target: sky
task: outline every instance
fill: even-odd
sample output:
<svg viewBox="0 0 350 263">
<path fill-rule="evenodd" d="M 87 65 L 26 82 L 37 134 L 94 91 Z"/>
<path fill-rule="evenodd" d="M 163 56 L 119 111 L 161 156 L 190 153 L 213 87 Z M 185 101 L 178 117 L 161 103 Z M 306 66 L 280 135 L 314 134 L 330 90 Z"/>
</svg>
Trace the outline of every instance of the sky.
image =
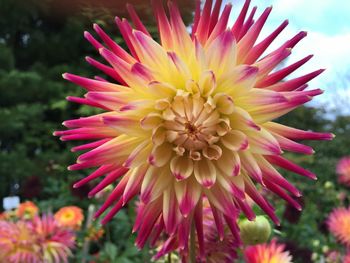
<svg viewBox="0 0 350 263">
<path fill-rule="evenodd" d="M 251 6 L 257 5 L 259 14 L 268 6 L 273 6 L 272 12 L 260 36 L 266 36 L 276 28 L 286 19 L 289 19 L 289 24 L 271 46 L 270 50 L 280 45 L 300 31 L 308 31 L 308 36 L 299 43 L 293 50 L 288 63 L 292 63 L 310 54 L 314 54 L 314 57 L 301 68 L 291 75 L 291 77 L 296 77 L 321 68 L 326 68 L 325 72 L 315 79 L 309 82 L 310 88 L 320 88 L 326 91 L 324 94 L 315 98 L 311 105 L 323 105 L 329 112 L 344 113 L 350 113 L 350 0 L 252 0 Z M 233 12 L 230 23 L 233 24 L 234 20 L 243 4 L 244 0 L 226 0 L 233 4 Z"/>
</svg>

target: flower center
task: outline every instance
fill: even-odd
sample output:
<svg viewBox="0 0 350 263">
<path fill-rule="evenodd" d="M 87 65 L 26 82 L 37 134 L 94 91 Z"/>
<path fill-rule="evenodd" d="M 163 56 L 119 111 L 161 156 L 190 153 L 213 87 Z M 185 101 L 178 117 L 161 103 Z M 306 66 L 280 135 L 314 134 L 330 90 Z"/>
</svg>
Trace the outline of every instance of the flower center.
<svg viewBox="0 0 350 263">
<path fill-rule="evenodd" d="M 224 150 L 239 151 L 241 148 L 242 143 L 245 138 L 244 134 L 231 128 L 231 121 L 232 115 L 235 110 L 234 102 L 230 96 L 224 93 L 213 93 L 215 85 L 215 80 L 210 73 L 205 80 L 198 83 L 191 81 L 192 85 L 184 90 L 176 90 L 168 87 L 164 84 L 154 83 L 152 87 L 156 90 L 167 90 L 170 95 L 156 101 L 154 106 L 156 111 L 148 114 L 141 120 L 141 125 L 144 130 L 152 130 L 152 141 L 154 147 L 148 161 L 154 164 L 158 160 L 157 165 L 161 166 L 166 165 L 161 160 L 165 160 L 174 154 L 178 157 L 185 157 L 197 161 L 205 159 L 212 160 L 218 160 L 221 156 Z"/>
<path fill-rule="evenodd" d="M 197 130 L 196 125 L 195 127 L 192 123 L 188 122 L 185 125 L 186 131 L 189 136 L 196 136 Z"/>
<path fill-rule="evenodd" d="M 71 212 L 66 212 L 63 216 L 63 220 L 65 221 L 69 221 L 73 219 L 74 218 L 74 214 Z"/>
<path fill-rule="evenodd" d="M 165 137 L 168 142 L 175 145 L 174 150 L 178 155 L 182 156 L 185 154 L 194 160 L 200 160 L 204 156 L 210 159 L 218 159 L 221 155 L 221 150 L 218 145 L 221 137 L 225 135 L 230 130 L 229 121 L 221 111 L 218 104 L 222 101 L 222 95 L 214 97 L 203 97 L 198 93 L 194 94 L 186 93 L 180 93 L 175 96 L 173 100 L 162 113 L 163 121 L 164 119 L 163 126 L 165 129 Z M 233 105 L 232 101 L 229 102 Z"/>
<path fill-rule="evenodd" d="M 167 110 L 163 114 L 166 120 L 164 125 L 168 132 L 166 132 L 168 141 L 173 143 L 177 146 L 185 149 L 189 151 L 201 150 L 207 147 L 217 141 L 216 126 L 220 121 L 220 114 L 215 109 L 215 107 L 211 107 L 208 102 L 205 102 L 203 98 L 198 95 L 188 95 L 176 96 L 173 102 Z"/>
</svg>

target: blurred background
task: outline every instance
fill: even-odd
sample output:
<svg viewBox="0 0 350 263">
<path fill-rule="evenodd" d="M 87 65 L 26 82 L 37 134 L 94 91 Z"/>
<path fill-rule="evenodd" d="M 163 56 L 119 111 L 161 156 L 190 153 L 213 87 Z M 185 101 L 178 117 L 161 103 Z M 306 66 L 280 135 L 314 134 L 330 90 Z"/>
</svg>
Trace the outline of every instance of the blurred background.
<svg viewBox="0 0 350 263">
<path fill-rule="evenodd" d="M 86 198 L 91 186 L 73 189 L 72 184 L 87 175 L 88 171 L 67 171 L 66 167 L 74 163 L 77 155 L 68 150 L 75 144 L 63 142 L 52 136 L 53 131 L 62 129 L 62 121 L 96 113 L 94 109 L 67 102 L 66 96 L 82 96 L 83 90 L 63 80 L 61 76 L 65 71 L 84 76 L 93 76 L 100 73 L 85 62 L 85 56 L 99 57 L 95 50 L 83 37 L 84 30 L 92 31 L 92 23 L 99 23 L 119 45 L 125 45 L 114 23 L 114 16 L 128 17 L 124 0 L 36 0 L 0 0 L 0 173 L 1 177 L 0 197 L 19 196 L 22 201 L 33 200 L 42 211 L 55 211 L 67 205 L 77 205 L 87 212 L 90 202 L 97 206 L 103 201 Z M 303 74 L 319 68 L 328 68 L 323 75 L 310 83 L 311 87 L 325 89 L 325 95 L 318 97 L 311 103 L 281 118 L 280 122 L 306 130 L 331 131 L 338 136 L 331 142 L 308 142 L 317 152 L 312 157 L 289 154 L 290 158 L 318 175 L 318 181 L 314 182 L 286 173 L 286 177 L 295 184 L 304 194 L 301 200 L 305 209 L 300 213 L 276 198 L 273 202 L 282 221 L 274 235 L 285 243 L 292 254 L 295 262 L 320 262 L 331 251 L 344 251 L 327 231 L 325 221 L 332 208 L 349 205 L 349 189 L 338 183 L 335 168 L 339 158 L 350 154 L 350 77 L 349 50 L 350 36 L 349 1 L 316 1 L 256 0 L 252 3 L 258 5 L 260 12 L 268 5 L 273 4 L 274 9 L 262 35 L 268 34 L 286 18 L 290 19 L 290 26 L 277 40 L 276 47 L 288 37 L 300 30 L 308 30 L 309 36 L 299 44 L 290 60 L 289 64 L 311 53 L 316 55 L 308 65 L 297 71 L 294 76 Z M 90 242 L 88 251 L 82 251 L 83 241 L 79 242 L 71 262 L 82 262 L 83 258 L 97 262 L 148 262 L 152 254 L 147 248 L 140 252 L 133 245 L 134 236 L 130 234 L 135 208 L 131 206 L 118 214 L 104 230 L 105 234 L 97 240 Z M 128 0 L 133 4 L 154 37 L 158 38 L 151 8 L 148 0 Z M 185 22 L 189 25 L 193 17 L 194 1 L 178 0 Z M 233 3 L 234 15 L 244 3 L 240 0 Z M 100 259 L 93 259 L 97 252 Z"/>
</svg>

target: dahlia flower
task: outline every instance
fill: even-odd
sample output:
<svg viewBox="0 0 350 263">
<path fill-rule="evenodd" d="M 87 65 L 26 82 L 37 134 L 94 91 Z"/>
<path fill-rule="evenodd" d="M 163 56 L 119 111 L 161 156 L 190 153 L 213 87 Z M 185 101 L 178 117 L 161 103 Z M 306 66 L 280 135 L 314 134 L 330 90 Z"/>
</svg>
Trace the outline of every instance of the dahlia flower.
<svg viewBox="0 0 350 263">
<path fill-rule="evenodd" d="M 350 253 L 348 253 L 344 256 L 343 261 L 343 263 L 350 263 Z"/>
<path fill-rule="evenodd" d="M 328 252 L 327 252 L 325 256 L 325 262 L 328 263 L 341 263 L 341 259 L 343 258 L 345 259 L 341 254 L 339 251 L 333 250 Z M 342 263 L 350 263 L 350 261 L 348 262 L 345 261 L 345 262 Z"/>
<path fill-rule="evenodd" d="M 71 254 L 71 249 L 74 248 L 75 242 L 75 236 L 74 232 L 63 227 L 56 221 L 54 217 L 50 215 L 48 216 L 44 215 L 42 218 L 38 217 L 34 218 L 33 223 L 34 234 L 36 235 L 40 249 L 42 258 L 41 262 L 58 263 L 64 262 L 68 262 L 68 258 Z"/>
<path fill-rule="evenodd" d="M 237 257 L 236 251 L 239 245 L 237 238 L 232 235 L 229 230 L 227 226 L 219 232 L 216 227 L 215 220 L 215 216 L 212 211 L 208 202 L 204 199 L 203 210 L 203 228 L 204 238 L 205 260 L 204 262 L 208 263 L 225 262 L 229 263 L 234 261 Z M 199 244 L 197 248 L 200 248 Z"/>
<path fill-rule="evenodd" d="M 0 262 L 16 263 L 23 262 L 40 262 L 40 248 L 37 243 L 35 235 L 33 235 L 32 227 L 29 221 L 19 221 L 15 223 L 6 221 L 0 221 Z"/>
<path fill-rule="evenodd" d="M 279 244 L 275 241 L 277 240 L 273 240 L 268 244 L 261 244 L 247 247 L 244 252 L 245 262 L 248 263 L 292 263 L 292 258 L 289 253 L 288 251 L 284 251 L 285 247 L 283 244 Z"/>
<path fill-rule="evenodd" d="M 349 157 L 344 157 L 337 163 L 336 170 L 338 177 L 339 182 L 345 185 L 350 186 L 350 157 L 348 156 Z"/>
<path fill-rule="evenodd" d="M 40 262 L 55 263 L 68 262 L 68 256 L 71 254 L 70 249 L 74 247 L 74 243 L 75 237 L 74 233 L 66 229 L 60 228 L 52 216 L 44 216 L 41 218 L 36 216 L 32 221 L 20 220 L 15 223 L 14 222 L 0 221 L 0 262 L 18 263 L 21 262 Z"/>
<path fill-rule="evenodd" d="M 0 214 L 0 220 L 9 221 L 14 221 L 18 219 L 17 215 L 17 211 L 15 210 L 7 210 L 9 211 L 4 211 L 4 212 Z"/>
<path fill-rule="evenodd" d="M 327 223 L 328 225 L 329 230 L 336 238 L 339 242 L 349 247 L 350 247 L 350 208 L 335 208 L 328 217 Z"/>
<path fill-rule="evenodd" d="M 0 212 L 0 220 L 6 220 L 7 216 L 6 212 L 2 212 L 1 214 Z"/>
<path fill-rule="evenodd" d="M 155 226 L 159 227 L 159 233 L 177 234 L 181 247 L 186 248 L 193 224 L 202 250 L 204 242 L 202 200 L 204 196 L 208 199 L 213 213 L 223 220 L 215 220 L 217 230 L 222 229 L 224 220 L 236 238 L 238 234 L 237 216 L 242 211 L 251 221 L 255 216 L 245 197 L 247 195 L 257 203 L 275 223 L 279 223 L 273 208 L 260 193 L 256 184 L 275 193 L 299 209 L 300 205 L 289 195 L 300 196 L 299 192 L 276 168 L 281 168 L 312 179 L 317 176 L 282 156 L 283 151 L 312 154 L 312 148 L 295 141 L 302 140 L 329 140 L 333 138 L 333 134 L 304 131 L 274 122 L 277 118 L 310 101 L 313 97 L 322 93 L 320 89 L 306 90 L 308 81 L 320 74 L 323 69 L 286 81 L 282 80 L 310 59 L 311 55 L 278 70 L 272 71 L 291 54 L 291 49 L 307 34 L 301 31 L 270 54 L 262 55 L 272 42 L 287 25 L 287 20 L 258 44 L 257 39 L 263 26 L 271 11 L 271 7 L 265 9 L 258 18 L 254 19 L 256 6 L 248 13 L 250 0 L 246 1 L 237 19 L 232 27 L 227 26 L 232 5 L 227 3 L 220 14 L 222 1 L 206 0 L 202 11 L 198 0 L 191 33 L 189 33 L 174 2 L 168 2 L 169 18 L 160 0 L 154 0 L 153 5 L 160 36 L 160 43 L 154 41 L 131 5 L 127 6 L 135 28 L 125 19 L 116 18 L 116 22 L 130 52 L 123 49 L 107 35 L 99 25 L 92 26 L 102 42 L 98 41 L 92 34 L 85 32 L 85 36 L 107 63 L 106 65 L 88 56 L 86 61 L 109 76 L 113 81 L 98 77 L 91 79 L 68 73 L 63 74 L 64 78 L 86 89 L 87 93 L 84 98 L 68 97 L 69 101 L 84 104 L 104 110 L 101 114 L 67 121 L 63 123 L 69 130 L 54 132 L 64 140 L 90 140 L 93 141 L 73 148 L 72 151 L 88 151 L 79 156 L 76 164 L 69 166 L 69 171 L 96 167 L 94 172 L 74 185 L 78 187 L 97 178 L 103 178 L 89 194 L 90 198 L 112 183 L 118 184 L 95 215 L 100 216 L 111 206 L 101 223 L 106 223 L 135 196 L 139 197 L 141 204 L 133 230 L 139 232 L 135 242 L 140 249 L 144 246 Z"/>
<path fill-rule="evenodd" d="M 27 202 L 20 203 L 16 211 L 16 214 L 18 218 L 28 219 L 32 219 L 33 218 L 38 214 L 39 210 L 39 209 L 34 203 L 30 201 L 25 201 Z"/>
<path fill-rule="evenodd" d="M 59 225 L 70 228 L 75 229 L 79 229 L 81 226 L 84 219 L 84 217 L 82 209 L 78 207 L 74 206 L 67 206 L 59 209 L 54 215 L 55 220 L 57 221 Z"/>
<path fill-rule="evenodd" d="M 105 232 L 103 228 L 102 227 L 94 226 L 96 225 L 92 225 L 88 228 L 87 232 L 87 236 L 86 238 L 87 240 L 96 241 L 100 240 L 103 236 Z"/>
</svg>

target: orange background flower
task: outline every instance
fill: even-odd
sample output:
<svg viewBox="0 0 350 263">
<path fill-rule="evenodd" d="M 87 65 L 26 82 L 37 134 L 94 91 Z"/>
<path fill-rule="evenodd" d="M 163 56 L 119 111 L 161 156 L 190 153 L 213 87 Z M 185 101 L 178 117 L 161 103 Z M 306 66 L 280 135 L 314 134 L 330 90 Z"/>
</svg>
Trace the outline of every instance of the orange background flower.
<svg viewBox="0 0 350 263">
<path fill-rule="evenodd" d="M 33 202 L 29 201 L 25 201 L 19 205 L 16 211 L 16 214 L 18 218 L 31 219 L 39 213 L 39 209 Z"/>
<path fill-rule="evenodd" d="M 292 262 L 292 258 L 289 253 L 289 251 L 285 251 L 285 247 L 284 244 L 278 244 L 274 238 L 270 243 L 263 244 L 252 246 L 247 247 L 245 250 L 244 254 L 246 263 L 290 263 Z"/>
<path fill-rule="evenodd" d="M 84 218 L 83 211 L 79 207 L 75 206 L 67 206 L 60 209 L 56 212 L 54 216 L 57 221 L 58 221 L 60 225 L 71 228 L 75 229 L 79 229 L 81 225 Z"/>
</svg>

